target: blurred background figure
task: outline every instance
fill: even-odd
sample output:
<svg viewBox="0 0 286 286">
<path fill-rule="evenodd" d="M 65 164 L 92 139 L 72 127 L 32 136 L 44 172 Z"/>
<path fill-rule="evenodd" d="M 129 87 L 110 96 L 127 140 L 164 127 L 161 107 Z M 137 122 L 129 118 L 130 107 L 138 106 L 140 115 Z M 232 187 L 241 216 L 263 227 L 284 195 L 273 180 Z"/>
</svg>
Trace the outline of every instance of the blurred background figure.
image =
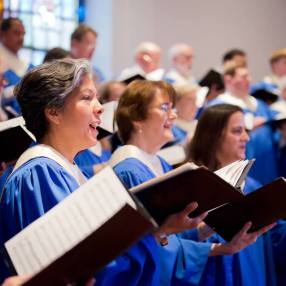
<svg viewBox="0 0 286 286">
<path fill-rule="evenodd" d="M 282 48 L 274 51 L 273 52 L 269 60 L 272 72 L 272 74 L 267 76 L 263 79 L 263 81 L 276 85 L 280 90 L 281 94 L 283 92 L 281 91 L 285 88 L 286 74 L 286 48 Z"/>
<path fill-rule="evenodd" d="M 177 117 L 175 120 L 175 126 L 183 131 L 186 137 L 185 136 L 184 140 L 186 144 L 190 141 L 193 136 L 197 124 L 196 115 L 198 109 L 196 103 L 196 97 L 198 89 L 197 85 L 181 84 L 174 85 L 176 93 L 176 103 L 175 108 L 176 106 Z"/>
<path fill-rule="evenodd" d="M 70 56 L 70 52 L 64 49 L 59 47 L 55 47 L 47 51 L 47 52 L 43 60 L 44 63 L 50 61 L 54 60 L 59 59 L 69 58 Z"/>
<path fill-rule="evenodd" d="M 131 77 L 139 74 L 147 79 L 152 80 L 162 80 L 164 73 L 164 69 L 160 68 L 161 62 L 161 54 L 162 52 L 160 47 L 156 44 L 152 42 L 141 42 L 137 47 L 135 51 L 135 65 L 129 68 L 124 69 L 120 74 L 118 80 L 124 80 Z"/>
<path fill-rule="evenodd" d="M 99 99 L 101 103 L 106 103 L 112 101 L 118 101 L 121 96 L 125 90 L 126 89 L 126 85 L 123 83 L 119 81 L 108 81 L 100 86 L 99 89 Z"/>
<path fill-rule="evenodd" d="M 6 86 L 4 90 L 3 103 L 4 105 L 9 107 L 9 114 L 11 118 L 20 114 L 20 109 L 19 105 L 17 101 L 13 95 L 13 91 L 14 87 L 20 80 L 25 73 L 33 66 L 24 60 L 19 58 L 18 54 L 20 50 L 23 46 L 25 33 L 25 28 L 21 20 L 17 18 L 10 17 L 3 20 L 0 27 L 1 31 L 0 58 L 3 65 L 4 72 L 4 76 L 7 82 Z"/>
<path fill-rule="evenodd" d="M 209 103 L 209 105 L 213 105 L 225 103 L 239 106 L 244 111 L 247 130 L 252 130 L 250 134 L 250 140 L 247 146 L 247 158 L 256 158 L 256 161 L 250 172 L 253 177 L 261 183 L 265 184 L 270 182 L 277 178 L 277 161 L 275 151 L 275 144 L 271 127 L 265 124 L 268 120 L 272 120 L 274 116 L 274 113 L 265 102 L 255 98 L 249 94 L 251 78 L 249 71 L 247 67 L 239 65 L 234 62 L 229 62 L 224 71 L 224 76 L 225 92 Z"/>
<path fill-rule="evenodd" d="M 195 80 L 192 74 L 191 74 L 193 63 L 194 54 L 193 56 L 193 50 L 191 46 L 185 43 L 180 43 L 173 45 L 170 49 L 168 55 L 171 65 L 171 69 L 167 72 L 165 76 L 165 80 L 172 84 L 194 84 Z"/>
<path fill-rule="evenodd" d="M 247 67 L 248 63 L 247 62 L 247 55 L 245 51 L 235 48 L 237 49 L 232 49 L 225 52 L 222 59 L 223 65 L 224 66 L 228 65 L 228 63 L 233 61 L 234 62 L 239 65 L 246 67 Z"/>
<path fill-rule="evenodd" d="M 84 58 L 90 61 L 91 61 L 96 49 L 97 39 L 98 35 L 96 31 L 89 26 L 88 26 L 84 24 L 80 24 L 74 31 L 71 36 L 71 49 L 70 53 L 72 58 L 77 59 Z M 105 79 L 104 75 L 103 74 L 97 67 L 93 66 L 94 79 L 96 84 L 97 85 Z"/>
</svg>

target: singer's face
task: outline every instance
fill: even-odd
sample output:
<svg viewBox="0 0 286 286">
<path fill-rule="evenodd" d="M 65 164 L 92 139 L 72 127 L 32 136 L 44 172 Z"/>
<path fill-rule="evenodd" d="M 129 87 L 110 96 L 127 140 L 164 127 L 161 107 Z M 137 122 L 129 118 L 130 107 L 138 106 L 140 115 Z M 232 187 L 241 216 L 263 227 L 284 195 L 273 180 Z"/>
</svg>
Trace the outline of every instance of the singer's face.
<svg viewBox="0 0 286 286">
<path fill-rule="evenodd" d="M 216 156 L 222 167 L 237 160 L 241 159 L 245 159 L 246 145 L 249 139 L 248 133 L 246 132 L 244 120 L 244 116 L 242 112 L 234 112 L 230 117 L 228 123 L 223 132 L 221 137 L 219 147 Z"/>
</svg>

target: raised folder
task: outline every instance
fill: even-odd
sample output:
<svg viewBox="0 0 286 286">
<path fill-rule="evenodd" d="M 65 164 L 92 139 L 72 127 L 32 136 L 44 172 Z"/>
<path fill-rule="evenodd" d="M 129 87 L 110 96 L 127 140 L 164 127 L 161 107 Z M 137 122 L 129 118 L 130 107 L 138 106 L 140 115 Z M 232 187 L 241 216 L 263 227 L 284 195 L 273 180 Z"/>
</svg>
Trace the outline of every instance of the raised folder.
<svg viewBox="0 0 286 286">
<path fill-rule="evenodd" d="M 187 163 L 170 172 L 133 188 L 130 190 L 134 194 L 145 207 L 152 217 L 160 224 L 166 219 L 168 215 L 179 212 L 185 208 L 187 204 L 194 201 L 198 202 L 198 208 L 190 216 L 196 216 L 204 212 L 240 198 L 242 195 L 239 189 L 234 187 L 229 183 L 216 174 L 204 167 L 198 167 L 191 163 Z M 243 174 L 243 168 L 240 173 Z"/>
<path fill-rule="evenodd" d="M 286 210 L 285 206 L 286 196 L 286 182 L 284 178 L 280 178 L 245 196 L 242 195 L 239 199 L 222 206 L 210 212 L 208 216 L 205 218 L 205 222 L 224 238 L 227 241 L 231 240 L 236 233 L 250 220 L 252 224 L 250 231 L 251 232 L 258 230 L 263 227 L 273 223 L 278 220 L 286 217 Z"/>
<path fill-rule="evenodd" d="M 253 224 L 250 231 L 255 231 L 276 221 L 279 219 L 286 218 L 286 210 L 285 206 L 286 196 L 286 182 L 283 177 L 261 188 L 250 194 L 244 195 L 239 187 L 246 175 L 253 162 L 251 160 L 248 164 L 244 164 L 243 168 L 235 170 L 236 166 L 232 164 L 225 169 L 223 176 L 220 171 L 216 174 L 203 167 L 194 168 L 188 163 L 161 177 L 150 181 L 131 189 L 150 214 L 160 225 L 169 214 L 178 212 L 184 208 L 188 202 L 194 201 L 198 202 L 198 207 L 191 215 L 191 217 L 201 214 L 205 211 L 210 211 L 204 221 L 226 240 L 231 240 L 234 235 L 243 227 L 246 222 L 251 221 Z M 234 175 L 235 180 L 232 181 L 229 171 Z M 229 184 L 221 177 L 228 178 Z"/>
</svg>

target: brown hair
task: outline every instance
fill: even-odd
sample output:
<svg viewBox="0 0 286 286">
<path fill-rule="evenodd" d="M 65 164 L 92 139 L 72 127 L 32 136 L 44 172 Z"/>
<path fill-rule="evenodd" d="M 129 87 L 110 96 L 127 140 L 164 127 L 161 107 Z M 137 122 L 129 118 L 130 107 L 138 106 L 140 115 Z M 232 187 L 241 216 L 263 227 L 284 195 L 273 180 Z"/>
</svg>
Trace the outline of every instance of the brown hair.
<svg viewBox="0 0 286 286">
<path fill-rule="evenodd" d="M 136 80 L 129 84 L 127 88 L 119 100 L 118 107 L 115 116 L 116 121 L 118 128 L 119 135 L 121 140 L 125 143 L 130 139 L 133 132 L 135 131 L 133 121 L 143 121 L 147 119 L 148 115 L 148 109 L 155 96 L 156 92 L 159 90 L 165 93 L 169 96 L 171 101 L 173 102 L 175 98 L 175 92 L 172 86 L 166 82 L 162 81 L 158 81 Z"/>
<path fill-rule="evenodd" d="M 224 130 L 227 125 L 231 115 L 237 112 L 243 112 L 240 107 L 228 104 L 221 104 L 209 107 L 204 111 L 199 120 L 197 125 L 196 130 L 191 142 L 188 147 L 187 154 L 187 161 L 191 161 L 198 165 L 203 165 L 207 167 L 211 170 L 215 170 L 219 168 L 219 163 L 215 155 L 221 141 L 222 136 Z"/>
<path fill-rule="evenodd" d="M 75 40 L 76 41 L 81 41 L 85 34 L 89 32 L 93 34 L 96 38 L 98 36 L 97 32 L 89 26 L 88 26 L 84 24 L 80 24 L 74 31 L 71 36 L 71 41 Z"/>
</svg>

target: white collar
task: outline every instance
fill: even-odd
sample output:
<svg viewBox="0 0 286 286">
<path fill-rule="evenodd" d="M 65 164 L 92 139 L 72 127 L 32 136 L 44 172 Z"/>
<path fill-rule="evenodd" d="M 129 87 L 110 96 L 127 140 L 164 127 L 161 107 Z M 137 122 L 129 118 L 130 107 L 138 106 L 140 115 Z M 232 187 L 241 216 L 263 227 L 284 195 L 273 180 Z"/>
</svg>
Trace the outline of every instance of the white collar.
<svg viewBox="0 0 286 286">
<path fill-rule="evenodd" d="M 95 145 L 89 148 L 90 151 L 99 157 L 103 156 L 102 155 L 102 146 L 99 140 Z"/>
<path fill-rule="evenodd" d="M 22 77 L 26 72 L 28 68 L 29 64 L 21 59 L 16 55 L 14 54 L 9 50 L 2 44 L 0 42 L 0 56 L 3 63 L 5 69 L 8 70 L 13 70 L 18 76 Z"/>
<path fill-rule="evenodd" d="M 220 99 L 227 103 L 239 106 L 240 107 L 243 109 L 248 109 L 254 112 L 256 110 L 257 106 L 257 99 L 250 95 L 248 95 L 246 99 L 242 99 L 235 96 L 228 92 L 226 92 L 218 96 L 218 99 Z"/>
<path fill-rule="evenodd" d="M 176 82 L 173 84 L 194 84 L 196 83 L 195 79 L 191 74 L 188 76 L 184 76 L 181 74 L 175 69 L 171 69 L 166 75 L 167 80 L 169 78 L 174 80 Z"/>
<path fill-rule="evenodd" d="M 113 167 L 117 165 L 120 162 L 124 160 L 129 158 L 133 158 L 137 159 L 147 166 L 156 176 L 162 175 L 164 173 L 162 165 L 158 156 L 149 154 L 134 145 L 125 145 L 121 147 L 120 147 L 113 153 L 111 158 L 108 163 Z"/>
<path fill-rule="evenodd" d="M 12 173 L 25 163 L 34 158 L 41 157 L 45 157 L 51 159 L 56 162 L 64 168 L 78 183 L 80 185 L 87 181 L 87 180 L 82 173 L 76 164 L 71 163 L 61 154 L 50 146 L 42 144 L 38 144 L 26 150 L 20 157 L 16 163 Z"/>
</svg>

